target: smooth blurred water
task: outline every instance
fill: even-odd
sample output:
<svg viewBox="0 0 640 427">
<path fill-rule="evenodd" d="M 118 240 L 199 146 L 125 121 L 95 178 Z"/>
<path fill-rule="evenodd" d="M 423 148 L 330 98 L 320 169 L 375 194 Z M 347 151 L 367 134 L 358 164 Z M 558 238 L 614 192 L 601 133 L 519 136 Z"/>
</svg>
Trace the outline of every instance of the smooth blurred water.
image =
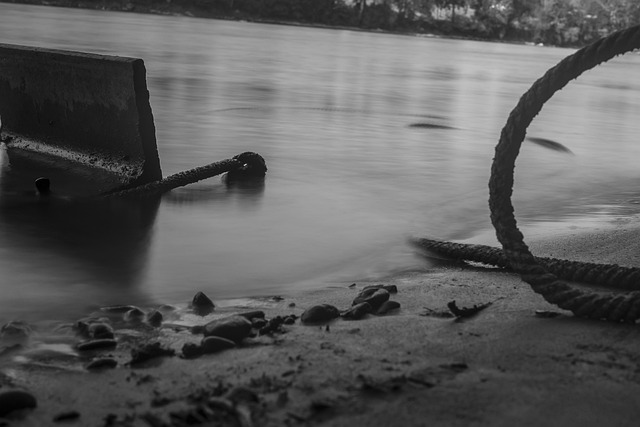
<svg viewBox="0 0 640 427">
<path fill-rule="evenodd" d="M 494 147 L 507 115 L 531 83 L 573 50 L 335 30 L 19 5 L 0 3 L 0 42 L 139 57 L 145 61 L 163 171 L 166 175 L 252 150 L 265 156 L 269 170 L 264 186 L 228 189 L 218 178 L 171 192 L 156 206 L 71 207 L 60 211 L 5 209 L 0 226 L 0 320 L 72 317 L 92 306 L 121 303 L 142 304 L 188 301 L 198 289 L 217 299 L 280 294 L 303 287 L 321 287 L 409 269 L 429 267 L 406 243 L 407 236 L 417 235 L 448 239 L 470 239 L 490 229 L 487 184 Z M 553 139 L 572 149 L 573 156 L 525 143 L 517 163 L 514 199 L 520 224 L 565 221 L 568 226 L 579 218 L 607 218 L 638 213 L 638 119 L 640 111 L 640 56 L 631 53 L 586 74 L 553 98 L 530 128 L 527 135 Z M 443 128 L 411 127 L 417 123 L 439 125 Z"/>
</svg>

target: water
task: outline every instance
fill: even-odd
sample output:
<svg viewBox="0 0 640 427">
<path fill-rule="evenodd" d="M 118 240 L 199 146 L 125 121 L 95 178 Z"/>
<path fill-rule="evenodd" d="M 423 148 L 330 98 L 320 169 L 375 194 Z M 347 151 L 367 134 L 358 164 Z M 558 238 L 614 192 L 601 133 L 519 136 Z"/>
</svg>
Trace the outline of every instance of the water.
<svg viewBox="0 0 640 427">
<path fill-rule="evenodd" d="M 152 206 L 64 207 L 56 211 L 5 207 L 0 225 L 0 320 L 74 318 L 91 307 L 122 303 L 146 305 L 187 301 L 200 289 L 216 300 L 278 294 L 305 287 L 322 287 L 405 270 L 428 268 L 425 260 L 416 256 L 405 240 L 412 235 L 461 240 L 472 239 L 490 229 L 487 185 L 494 146 L 509 112 L 533 81 L 573 50 L 235 22 L 31 6 L 0 3 L 0 42 L 139 57 L 145 60 L 162 166 L 165 175 L 251 150 L 265 156 L 269 170 L 264 186 L 229 189 L 216 178 L 174 191 Z M 520 224 L 531 225 L 635 215 L 638 211 L 638 120 L 640 109 L 640 56 L 631 53 L 591 72 L 552 98 L 527 134 L 552 139 L 572 149 L 574 156 L 525 143 L 517 163 L 514 201 Z M 439 129 L 410 126 L 418 122 L 443 126 Z"/>
</svg>

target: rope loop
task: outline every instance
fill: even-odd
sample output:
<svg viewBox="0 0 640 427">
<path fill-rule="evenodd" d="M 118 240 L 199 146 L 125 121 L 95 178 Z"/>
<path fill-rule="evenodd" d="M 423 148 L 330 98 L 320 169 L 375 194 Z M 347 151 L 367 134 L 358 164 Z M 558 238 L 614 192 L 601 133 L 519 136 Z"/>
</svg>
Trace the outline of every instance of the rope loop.
<svg viewBox="0 0 640 427">
<path fill-rule="evenodd" d="M 564 309 L 570 310 L 577 316 L 614 321 L 634 322 L 640 318 L 640 292 L 636 291 L 625 294 L 616 294 L 585 291 L 568 284 L 542 266 L 530 252 L 517 225 L 511 200 L 513 190 L 515 162 L 528 127 L 547 101 L 558 91 L 586 71 L 617 56 L 640 48 L 640 26 L 635 26 L 607 36 L 567 57 L 550 69 L 523 94 L 515 108 L 511 112 L 501 133 L 499 142 L 496 147 L 489 184 L 491 219 L 499 241 L 502 245 L 509 264 L 535 292 L 540 294 L 548 301 Z"/>
</svg>

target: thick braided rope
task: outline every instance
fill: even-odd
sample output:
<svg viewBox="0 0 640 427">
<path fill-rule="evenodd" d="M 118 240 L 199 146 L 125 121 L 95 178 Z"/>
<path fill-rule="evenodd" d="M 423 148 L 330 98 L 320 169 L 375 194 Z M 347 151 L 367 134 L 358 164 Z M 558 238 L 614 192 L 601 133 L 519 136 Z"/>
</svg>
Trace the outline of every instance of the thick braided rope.
<svg viewBox="0 0 640 427">
<path fill-rule="evenodd" d="M 562 281 L 539 264 L 524 242 L 522 233 L 518 230 L 511 201 L 514 178 L 515 161 L 529 125 L 545 103 L 557 91 L 584 72 L 612 58 L 640 47 L 640 25 L 612 34 L 578 51 L 560 62 L 534 83 L 530 89 L 525 93 L 511 113 L 503 129 L 496 149 L 489 182 L 491 219 L 510 265 L 533 289 L 551 303 L 571 311 L 578 316 L 615 321 L 635 322 L 640 316 L 640 292 L 633 292 L 625 294 L 612 294 L 584 291 L 576 288 Z"/>
<path fill-rule="evenodd" d="M 640 290 L 640 268 L 624 267 L 615 264 L 605 264 L 587 263 L 547 257 L 535 257 L 536 262 L 541 265 L 547 270 L 561 279 L 578 282 L 625 290 Z M 501 249 L 485 245 L 471 244 L 465 244 L 422 238 L 415 238 L 410 241 L 415 246 L 426 251 L 453 259 L 458 260 L 478 262 L 503 268 L 511 269 L 508 259 Z"/>
<path fill-rule="evenodd" d="M 266 170 L 264 159 L 260 155 L 250 152 L 245 152 L 232 158 L 212 163 L 204 166 L 198 167 L 169 176 L 160 180 L 136 187 L 116 192 L 106 195 L 106 197 L 117 197 L 121 198 L 126 197 L 148 197 L 157 196 L 179 187 L 194 183 L 223 173 L 241 171 L 248 165 L 259 169 L 263 175 Z"/>
</svg>

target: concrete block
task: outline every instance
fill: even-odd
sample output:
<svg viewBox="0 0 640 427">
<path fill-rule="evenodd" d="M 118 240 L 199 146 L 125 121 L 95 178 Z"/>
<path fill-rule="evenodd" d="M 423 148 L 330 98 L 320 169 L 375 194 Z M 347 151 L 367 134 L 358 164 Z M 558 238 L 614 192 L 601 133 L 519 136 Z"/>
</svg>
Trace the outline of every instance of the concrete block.
<svg viewBox="0 0 640 427">
<path fill-rule="evenodd" d="M 41 160 L 45 171 L 60 169 L 63 175 L 76 172 L 82 177 L 96 180 L 86 192 L 101 193 L 133 187 L 162 178 L 155 136 L 155 130 L 146 82 L 146 71 L 142 59 L 102 55 L 11 45 L 0 44 L 0 119 L 2 123 L 2 138 L 11 158 L 11 149 L 34 154 L 32 159 Z M 52 188 L 56 190 L 56 179 L 52 177 Z"/>
</svg>

